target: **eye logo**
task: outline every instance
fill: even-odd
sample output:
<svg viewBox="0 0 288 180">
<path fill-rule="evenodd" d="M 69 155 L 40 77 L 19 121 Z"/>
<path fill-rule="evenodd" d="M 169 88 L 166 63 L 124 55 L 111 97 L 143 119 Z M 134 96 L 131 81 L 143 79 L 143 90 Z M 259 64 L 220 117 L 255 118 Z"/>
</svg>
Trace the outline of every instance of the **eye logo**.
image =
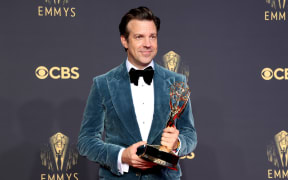
<svg viewBox="0 0 288 180">
<path fill-rule="evenodd" d="M 44 66 L 40 66 L 36 68 L 35 73 L 36 77 L 39 79 L 45 79 L 49 76 L 50 79 L 78 79 L 80 75 L 78 71 L 79 71 L 79 68 L 77 67 L 59 67 L 55 66 L 47 68 Z"/>
<path fill-rule="evenodd" d="M 37 78 L 42 79 L 46 79 L 48 76 L 48 69 L 44 66 L 40 66 L 35 70 L 35 74 Z"/>
<path fill-rule="evenodd" d="M 273 73 L 272 69 L 268 68 L 264 68 L 261 73 L 263 79 L 266 80 L 271 80 L 273 77 Z"/>
<path fill-rule="evenodd" d="M 180 157 L 180 159 L 194 159 L 195 158 L 195 154 L 196 153 L 192 152 L 191 153 L 185 156 Z"/>
</svg>

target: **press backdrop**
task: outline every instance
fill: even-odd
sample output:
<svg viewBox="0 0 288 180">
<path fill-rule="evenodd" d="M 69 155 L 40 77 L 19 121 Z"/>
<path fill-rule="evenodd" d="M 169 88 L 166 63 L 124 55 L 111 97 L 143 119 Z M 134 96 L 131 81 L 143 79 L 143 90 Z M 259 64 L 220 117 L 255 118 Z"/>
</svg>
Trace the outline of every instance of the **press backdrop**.
<svg viewBox="0 0 288 180">
<path fill-rule="evenodd" d="M 104 73 L 126 60 L 126 54 L 121 45 L 118 27 L 122 15 L 132 8 L 140 6 L 148 6 L 161 20 L 161 28 L 159 34 L 159 51 L 154 60 L 161 64 L 166 53 L 173 51 L 179 55 L 185 69 L 189 71 L 189 84 L 191 91 L 191 99 L 199 143 L 195 151 L 181 160 L 183 175 L 182 180 L 232 180 L 248 179 L 255 180 L 287 178 L 287 164 L 288 130 L 287 114 L 288 65 L 287 58 L 288 23 L 286 19 L 288 6 L 285 0 L 262 0 L 254 1 L 232 0 L 179 1 L 165 0 L 108 0 L 104 1 L 94 0 L 9 0 L 0 2 L 0 141 L 0 180 L 91 180 L 98 179 L 98 165 L 79 156 L 75 147 L 85 104 L 92 82 L 93 77 Z M 53 148 L 57 146 L 63 152 L 64 156 L 55 156 Z"/>
</svg>

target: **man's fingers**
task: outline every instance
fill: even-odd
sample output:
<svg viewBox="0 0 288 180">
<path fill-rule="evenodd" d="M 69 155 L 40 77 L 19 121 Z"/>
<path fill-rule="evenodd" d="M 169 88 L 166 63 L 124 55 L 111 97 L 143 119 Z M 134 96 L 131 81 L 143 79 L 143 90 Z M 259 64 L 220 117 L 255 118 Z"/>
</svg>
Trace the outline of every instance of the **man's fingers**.
<svg viewBox="0 0 288 180">
<path fill-rule="evenodd" d="M 169 138 L 178 138 L 179 134 L 175 133 L 176 134 L 169 133 L 165 133 L 165 131 L 162 135 L 162 137 Z"/>
<path fill-rule="evenodd" d="M 133 165 L 134 167 L 137 166 L 147 166 L 151 167 L 155 165 L 155 163 L 149 162 L 144 162 L 136 161 L 137 160 L 133 161 Z"/>
<path fill-rule="evenodd" d="M 152 166 L 157 165 L 155 163 L 147 161 L 143 160 L 145 161 L 139 161 L 135 160 L 133 164 L 135 165 L 133 166 L 143 166 L 143 167 L 145 166 L 150 167 L 154 167 Z"/>
<path fill-rule="evenodd" d="M 140 141 L 132 145 L 135 147 L 136 148 L 137 148 L 143 145 L 147 144 L 147 142 L 145 141 Z"/>
<path fill-rule="evenodd" d="M 163 131 L 163 135 L 165 133 L 166 134 L 175 135 L 179 135 L 179 130 L 178 130 L 175 128 L 165 128 Z"/>
<path fill-rule="evenodd" d="M 173 137 L 174 136 L 176 135 L 169 133 L 165 133 L 165 131 L 162 135 L 162 137 L 169 138 Z"/>
<path fill-rule="evenodd" d="M 169 133 L 173 132 L 177 130 L 176 127 L 168 127 L 166 128 L 162 131 Z"/>
<path fill-rule="evenodd" d="M 167 147 L 171 144 L 165 141 L 161 141 L 161 145 L 162 145 Z"/>
<path fill-rule="evenodd" d="M 169 149 L 173 149 L 173 144 L 168 142 L 162 141 L 161 140 L 161 145 L 165 146 Z"/>
<path fill-rule="evenodd" d="M 134 167 L 142 170 L 147 170 L 148 169 L 153 167 L 151 166 L 152 167 L 148 166 L 143 166 L 145 167 L 141 166 L 136 166 L 138 167 Z"/>
<path fill-rule="evenodd" d="M 165 146 L 170 149 L 174 149 L 176 145 L 176 142 L 178 138 L 179 134 L 179 130 L 176 129 L 176 127 L 168 127 L 164 129 L 162 134 L 161 141 L 161 145 Z"/>
<path fill-rule="evenodd" d="M 136 155 L 137 156 L 132 158 L 139 163 L 143 164 L 147 164 L 147 165 L 151 164 L 155 164 L 155 163 L 148 161 L 145 160 Z"/>
<path fill-rule="evenodd" d="M 161 141 L 167 142 L 170 143 L 168 142 L 173 142 L 174 140 L 174 139 L 162 136 L 161 139 Z"/>
<path fill-rule="evenodd" d="M 145 141 L 141 141 L 139 142 L 138 142 L 134 144 L 129 147 L 130 148 L 129 155 L 130 153 L 128 160 L 127 159 L 128 164 L 136 168 L 138 168 L 144 170 L 150 168 L 151 168 L 156 165 L 155 163 L 147 161 L 143 159 L 142 159 L 137 155 L 136 154 L 137 148 L 143 145 L 147 144 L 147 142 Z M 124 152 L 123 153 L 124 155 Z"/>
<path fill-rule="evenodd" d="M 138 168 L 144 170 L 145 170 L 149 168 L 151 168 L 156 165 L 142 166 L 144 165 L 137 165 L 139 166 L 135 166 L 133 167 Z"/>
<path fill-rule="evenodd" d="M 147 161 L 142 159 L 137 156 L 138 157 L 133 157 L 132 164 L 133 162 L 133 167 L 137 167 L 138 168 L 143 167 L 150 168 L 154 166 L 155 165 L 156 165 L 155 163 Z"/>
</svg>

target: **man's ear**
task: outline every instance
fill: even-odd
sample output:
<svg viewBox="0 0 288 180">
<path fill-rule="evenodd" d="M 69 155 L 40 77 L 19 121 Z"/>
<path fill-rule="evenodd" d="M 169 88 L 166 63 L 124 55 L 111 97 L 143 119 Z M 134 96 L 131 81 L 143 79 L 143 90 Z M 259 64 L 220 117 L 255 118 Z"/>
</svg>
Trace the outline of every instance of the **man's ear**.
<svg viewBox="0 0 288 180">
<path fill-rule="evenodd" d="M 128 43 L 126 39 L 122 34 L 120 37 L 120 39 L 122 44 L 125 49 L 128 49 Z"/>
</svg>

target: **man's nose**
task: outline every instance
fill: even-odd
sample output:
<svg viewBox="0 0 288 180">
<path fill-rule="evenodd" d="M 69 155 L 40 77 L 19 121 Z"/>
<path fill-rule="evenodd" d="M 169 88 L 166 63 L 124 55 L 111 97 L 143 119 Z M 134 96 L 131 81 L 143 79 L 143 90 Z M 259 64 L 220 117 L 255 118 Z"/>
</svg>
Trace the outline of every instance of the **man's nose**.
<svg viewBox="0 0 288 180">
<path fill-rule="evenodd" d="M 144 41 L 144 47 L 148 47 L 147 48 L 151 47 L 151 42 L 149 37 L 147 38 L 145 38 Z"/>
</svg>

